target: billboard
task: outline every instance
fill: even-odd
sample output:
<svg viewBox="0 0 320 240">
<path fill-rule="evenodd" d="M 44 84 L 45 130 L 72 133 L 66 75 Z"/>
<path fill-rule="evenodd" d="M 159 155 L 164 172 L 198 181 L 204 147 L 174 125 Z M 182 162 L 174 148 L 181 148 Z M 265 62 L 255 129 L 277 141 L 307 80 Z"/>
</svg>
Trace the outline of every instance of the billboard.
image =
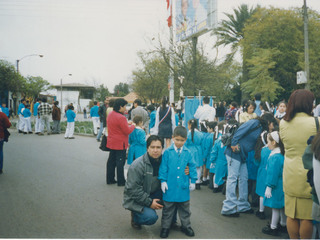
<svg viewBox="0 0 320 240">
<path fill-rule="evenodd" d="M 176 0 L 176 15 L 175 19 L 176 31 L 176 41 L 182 41 L 190 39 L 191 37 L 198 36 L 210 30 L 216 25 L 217 21 L 217 0 Z"/>
</svg>

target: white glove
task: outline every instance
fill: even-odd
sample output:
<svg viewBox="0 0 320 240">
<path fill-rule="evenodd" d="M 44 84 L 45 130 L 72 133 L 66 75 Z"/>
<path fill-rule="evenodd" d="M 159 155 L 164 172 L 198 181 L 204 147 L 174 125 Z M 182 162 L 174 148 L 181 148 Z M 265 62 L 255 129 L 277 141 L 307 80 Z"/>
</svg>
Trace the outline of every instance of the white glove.
<svg viewBox="0 0 320 240">
<path fill-rule="evenodd" d="M 168 191 L 168 187 L 167 182 L 162 182 L 161 185 L 161 189 L 164 194 L 167 189 Z"/>
<path fill-rule="evenodd" d="M 267 198 L 271 198 L 272 196 L 271 191 L 272 193 L 272 188 L 267 186 L 265 193 L 265 197 Z"/>
<path fill-rule="evenodd" d="M 190 183 L 189 188 L 190 192 L 191 191 L 195 190 L 195 184 L 194 183 Z"/>
</svg>

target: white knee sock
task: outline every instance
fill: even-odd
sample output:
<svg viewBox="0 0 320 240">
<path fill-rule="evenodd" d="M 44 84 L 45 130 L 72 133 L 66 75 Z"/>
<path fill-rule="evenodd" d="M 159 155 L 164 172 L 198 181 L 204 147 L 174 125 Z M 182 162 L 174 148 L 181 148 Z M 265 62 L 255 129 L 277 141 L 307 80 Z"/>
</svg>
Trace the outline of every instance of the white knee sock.
<svg viewBox="0 0 320 240">
<path fill-rule="evenodd" d="M 197 179 L 196 183 L 201 183 L 201 169 L 202 171 L 201 167 L 197 167 Z"/>
<path fill-rule="evenodd" d="M 215 174 L 213 180 L 214 184 L 214 188 L 218 188 L 219 186 L 219 185 L 215 183 L 215 179 L 216 175 Z"/>
<path fill-rule="evenodd" d="M 260 197 L 259 200 L 259 210 L 260 212 L 264 212 L 265 206 L 264 207 L 263 202 L 264 198 L 262 197 Z"/>
<path fill-rule="evenodd" d="M 270 225 L 271 229 L 276 229 L 279 222 L 280 216 L 280 209 L 276 209 L 272 208 L 272 216 L 271 223 Z"/>
</svg>

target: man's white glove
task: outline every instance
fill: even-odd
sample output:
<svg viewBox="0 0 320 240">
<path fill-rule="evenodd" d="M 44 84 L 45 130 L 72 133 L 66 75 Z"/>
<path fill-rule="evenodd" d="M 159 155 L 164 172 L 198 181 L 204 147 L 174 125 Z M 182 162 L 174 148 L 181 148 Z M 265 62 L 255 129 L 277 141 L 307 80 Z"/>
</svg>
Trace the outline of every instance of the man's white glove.
<svg viewBox="0 0 320 240">
<path fill-rule="evenodd" d="M 162 182 L 161 185 L 161 189 L 164 194 L 167 189 L 168 191 L 168 187 L 167 182 Z"/>
<path fill-rule="evenodd" d="M 194 183 L 190 183 L 189 188 L 190 192 L 191 191 L 195 190 L 195 184 Z"/>
<path fill-rule="evenodd" d="M 271 191 L 272 193 L 272 188 L 267 186 L 265 193 L 265 197 L 267 198 L 271 198 L 272 196 Z"/>
</svg>

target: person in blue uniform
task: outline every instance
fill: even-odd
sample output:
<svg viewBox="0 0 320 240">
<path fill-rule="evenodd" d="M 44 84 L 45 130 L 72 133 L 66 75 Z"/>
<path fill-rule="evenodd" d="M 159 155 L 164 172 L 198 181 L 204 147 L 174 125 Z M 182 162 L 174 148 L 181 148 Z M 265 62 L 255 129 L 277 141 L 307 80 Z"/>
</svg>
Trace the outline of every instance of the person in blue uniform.
<svg viewBox="0 0 320 240">
<path fill-rule="evenodd" d="M 136 125 L 136 127 L 133 131 L 129 136 L 129 140 L 128 140 L 130 145 L 129 149 L 127 162 L 129 165 L 136 159 L 145 154 L 147 150 L 146 145 L 146 134 L 144 130 L 142 128 L 143 124 L 143 120 L 141 116 L 140 115 L 136 115 L 135 117 L 134 115 L 133 121 Z"/>
<path fill-rule="evenodd" d="M 67 122 L 67 126 L 65 134 L 65 139 L 74 139 L 73 135 L 74 133 L 75 121 L 76 115 L 74 111 L 72 110 L 74 109 L 72 105 L 68 105 L 68 110 L 66 112 Z"/>
<path fill-rule="evenodd" d="M 210 164 L 211 166 L 210 158 L 210 154 L 214 143 L 214 139 L 215 135 L 214 133 L 216 125 L 217 127 L 217 122 L 213 121 L 209 122 L 206 122 L 207 130 L 207 132 L 202 132 L 203 136 L 202 146 L 203 160 L 204 161 L 203 170 L 202 185 L 208 185 L 209 183 L 209 187 L 213 188 L 212 181 L 213 183 L 213 175 L 211 179 L 209 175 Z M 211 182 L 211 187 L 210 184 L 210 180 Z"/>
<path fill-rule="evenodd" d="M 19 118 L 18 131 L 19 133 L 23 133 L 24 131 L 25 124 L 25 120 L 21 111 L 24 107 L 25 109 L 26 104 L 26 100 L 24 99 L 22 99 L 21 102 L 18 107 L 18 114 Z"/>
<path fill-rule="evenodd" d="M 203 138 L 203 134 L 197 128 L 197 121 L 196 119 L 192 119 L 188 121 L 188 131 L 187 140 L 185 144 L 185 145 L 191 152 L 193 159 L 196 164 L 197 169 L 197 173 L 196 190 L 200 190 L 201 181 L 202 167 L 204 163 L 203 160 L 201 146 Z"/>
<path fill-rule="evenodd" d="M 94 101 L 94 105 L 90 110 L 90 115 L 92 119 L 93 125 L 94 135 L 96 136 L 98 133 L 98 129 L 100 126 L 100 116 L 98 112 L 99 110 L 99 106 L 96 104 L 98 104 L 97 101 Z"/>
<path fill-rule="evenodd" d="M 24 133 L 24 134 L 31 133 L 32 135 L 33 131 L 32 133 L 31 122 L 31 114 L 32 116 L 30 109 L 30 105 L 26 105 L 26 108 L 22 109 L 21 111 L 24 118 L 25 123 L 24 130 L 23 129 Z"/>
<path fill-rule="evenodd" d="M 187 129 L 181 126 L 177 126 L 174 131 L 172 139 L 174 143 L 168 148 L 164 152 L 159 170 L 159 179 L 161 182 L 161 189 L 163 193 L 163 204 L 164 206 L 162 214 L 161 229 L 160 238 L 167 238 L 169 234 L 169 230 L 177 208 L 181 223 L 181 231 L 185 233 L 188 236 L 194 236 L 194 232 L 191 227 L 190 218 L 191 213 L 190 210 L 190 191 L 195 190 L 195 183 L 197 179 L 196 165 L 193 159 L 190 151 L 184 145 L 187 139 Z M 185 175 L 184 169 L 188 166 L 189 168 L 189 175 Z"/>
<path fill-rule="evenodd" d="M 266 186 L 266 169 L 268 158 L 271 152 L 267 145 L 267 137 L 268 133 L 269 132 L 266 131 L 262 132 L 257 142 L 255 149 L 255 156 L 254 156 L 258 164 L 258 169 L 256 185 L 256 193 L 259 197 L 259 210 L 257 210 L 256 215 L 259 219 L 265 219 L 266 217 L 264 210 L 265 208 L 263 203 Z"/>
<path fill-rule="evenodd" d="M 210 154 L 210 163 L 215 165 L 214 166 L 214 172 L 215 172 L 213 180 L 213 193 L 221 192 L 225 183 L 225 178 L 227 175 L 227 160 L 224 153 L 226 146 L 222 145 L 221 138 L 224 128 L 225 121 L 220 121 L 218 125 L 218 127 L 217 132 L 218 130 L 217 138 Z"/>
<path fill-rule="evenodd" d="M 2 107 L 1 108 L 2 112 L 6 114 L 9 119 L 9 109 L 7 108 L 5 103 L 2 103 Z"/>
<path fill-rule="evenodd" d="M 278 131 L 274 131 L 268 135 L 268 147 L 271 151 L 270 155 L 268 159 L 267 167 L 266 182 L 266 187 L 264 201 L 264 205 L 268 207 L 272 208 L 272 216 L 271 223 L 262 229 L 262 232 L 269 235 L 278 236 L 279 232 L 286 228 L 286 217 L 284 213 L 284 202 L 283 181 L 283 177 L 284 151 L 284 147 L 280 139 Z"/>
<path fill-rule="evenodd" d="M 147 106 L 147 110 L 149 114 L 150 119 L 149 123 L 149 127 L 148 132 L 151 136 L 152 134 L 153 133 L 156 119 L 156 111 L 154 105 L 150 104 L 152 105 Z"/>
<path fill-rule="evenodd" d="M 40 117 L 38 115 L 38 108 L 41 102 L 41 100 L 42 99 L 38 98 L 37 97 L 36 102 L 33 107 L 33 113 L 35 120 L 35 134 L 39 134 L 41 131 L 41 124 Z"/>
</svg>

